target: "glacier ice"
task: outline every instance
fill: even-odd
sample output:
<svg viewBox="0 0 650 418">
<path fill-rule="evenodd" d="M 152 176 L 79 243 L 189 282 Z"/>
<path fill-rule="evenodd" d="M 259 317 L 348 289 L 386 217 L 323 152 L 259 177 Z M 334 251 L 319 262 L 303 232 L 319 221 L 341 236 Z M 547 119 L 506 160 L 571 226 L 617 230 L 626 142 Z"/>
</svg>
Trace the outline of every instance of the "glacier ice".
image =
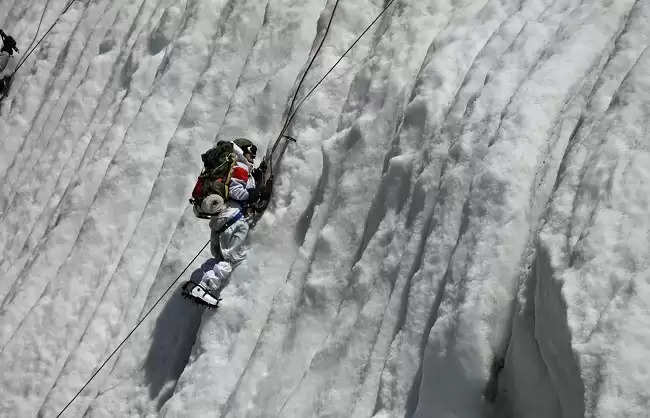
<svg viewBox="0 0 650 418">
<path fill-rule="evenodd" d="M 301 108 L 289 130 L 299 141 L 286 147 L 271 206 L 251 234 L 248 260 L 235 271 L 217 313 L 186 303 L 176 286 L 68 409 L 65 416 L 384 417 L 645 417 L 649 408 L 650 370 L 645 361 L 650 351 L 650 235 L 650 2 L 642 0 L 397 0 Z M 249 136 L 265 149 L 280 131 L 288 104 L 325 31 L 336 0 L 156 0 L 116 1 L 75 2 L 17 73 L 10 94 L 0 105 L 0 416 L 55 416 L 158 299 L 210 236 L 206 221 L 195 219 L 186 201 L 201 165 L 200 154 L 218 138 Z M 387 2 L 377 0 L 340 1 L 331 28 L 298 96 L 302 97 L 338 59 Z M 23 54 L 43 18 L 42 34 L 68 2 L 0 0 L 0 28 L 15 37 Z M 197 275 L 213 262 L 205 250 L 185 275 Z"/>
</svg>

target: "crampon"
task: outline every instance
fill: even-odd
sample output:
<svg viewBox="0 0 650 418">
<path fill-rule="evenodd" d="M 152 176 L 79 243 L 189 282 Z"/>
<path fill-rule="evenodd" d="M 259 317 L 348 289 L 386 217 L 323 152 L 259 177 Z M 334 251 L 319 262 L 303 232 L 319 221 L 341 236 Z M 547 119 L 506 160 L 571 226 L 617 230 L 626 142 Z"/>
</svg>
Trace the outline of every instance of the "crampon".
<svg viewBox="0 0 650 418">
<path fill-rule="evenodd" d="M 190 300 L 195 303 L 206 307 L 210 309 L 217 309 L 220 301 L 222 300 L 219 296 L 211 293 L 206 289 L 202 286 L 191 281 L 187 281 L 182 286 L 182 294 L 185 298 Z"/>
</svg>

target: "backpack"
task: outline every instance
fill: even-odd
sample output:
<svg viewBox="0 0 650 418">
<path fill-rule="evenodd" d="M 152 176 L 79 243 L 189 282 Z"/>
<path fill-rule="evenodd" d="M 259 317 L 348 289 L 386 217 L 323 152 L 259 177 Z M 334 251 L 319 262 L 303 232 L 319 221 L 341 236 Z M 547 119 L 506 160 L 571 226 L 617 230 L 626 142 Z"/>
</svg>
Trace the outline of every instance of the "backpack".
<svg viewBox="0 0 650 418">
<path fill-rule="evenodd" d="M 0 36 L 2 40 L 3 45 L 1 49 L 7 52 L 11 55 L 12 55 L 14 51 L 19 52 L 16 42 L 14 38 L 8 35 L 1 30 L 0 31 Z"/>
<path fill-rule="evenodd" d="M 195 184 L 190 201 L 193 204 L 195 215 L 200 218 L 210 218 L 214 213 L 206 213 L 202 204 L 207 197 L 213 195 L 217 195 L 221 197 L 220 201 L 224 202 L 228 200 L 229 194 L 228 186 L 230 182 L 231 173 L 237 159 L 234 152 L 233 143 L 228 141 L 219 141 L 215 146 L 201 155 L 204 167 Z"/>
</svg>

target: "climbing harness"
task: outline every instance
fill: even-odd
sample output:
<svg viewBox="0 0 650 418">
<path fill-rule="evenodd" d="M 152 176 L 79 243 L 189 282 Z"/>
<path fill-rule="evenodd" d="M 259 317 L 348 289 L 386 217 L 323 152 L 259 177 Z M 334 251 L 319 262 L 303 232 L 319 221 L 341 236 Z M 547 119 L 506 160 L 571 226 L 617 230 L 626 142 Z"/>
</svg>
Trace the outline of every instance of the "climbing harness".
<svg viewBox="0 0 650 418">
<path fill-rule="evenodd" d="M 280 153 L 277 159 L 273 161 L 273 154 L 281 141 L 285 140 L 296 143 L 296 139 L 286 134 L 286 132 L 291 122 L 302 105 L 311 95 L 347 54 L 379 19 L 394 2 L 396 0 L 390 0 L 376 17 L 364 30 L 337 61 L 321 78 L 298 103 L 294 110 L 295 101 L 306 76 L 320 50 L 329 31 L 339 0 L 337 0 L 334 6 L 323 38 L 303 74 L 294 94 L 287 114 L 287 118 L 280 133 L 274 143 L 270 151 L 268 151 L 263 161 L 267 161 L 268 168 L 265 174 L 267 183 L 269 180 L 272 187 L 273 169 L 273 163 L 279 163 L 282 157 L 284 150 Z M 83 386 L 57 415 L 57 418 L 61 416 L 108 362 L 119 350 L 128 339 L 152 312 L 192 264 L 210 243 L 209 239 L 177 277 L 162 294 L 145 314 L 141 318 L 134 327 L 86 382 Z M 64 9 L 64 13 L 75 0 L 71 0 L 68 6 Z"/>
</svg>

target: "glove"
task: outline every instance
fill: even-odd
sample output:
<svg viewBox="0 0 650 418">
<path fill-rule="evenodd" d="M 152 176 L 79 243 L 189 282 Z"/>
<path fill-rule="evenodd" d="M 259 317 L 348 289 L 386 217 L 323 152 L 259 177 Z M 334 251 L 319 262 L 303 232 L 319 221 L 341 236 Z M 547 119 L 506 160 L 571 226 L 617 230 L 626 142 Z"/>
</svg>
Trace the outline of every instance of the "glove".
<svg viewBox="0 0 650 418">
<path fill-rule="evenodd" d="M 272 192 L 272 190 L 273 176 L 271 176 L 263 186 L 260 193 L 260 199 L 264 201 L 266 201 L 270 200 Z"/>
<path fill-rule="evenodd" d="M 254 204 L 258 199 L 259 193 L 258 188 L 247 189 L 249 195 L 248 200 L 249 204 Z"/>
<path fill-rule="evenodd" d="M 252 170 L 252 175 L 256 182 L 256 184 L 260 185 L 261 184 L 264 177 L 265 172 L 267 168 L 267 165 L 265 161 L 262 161 L 258 167 Z"/>
</svg>

